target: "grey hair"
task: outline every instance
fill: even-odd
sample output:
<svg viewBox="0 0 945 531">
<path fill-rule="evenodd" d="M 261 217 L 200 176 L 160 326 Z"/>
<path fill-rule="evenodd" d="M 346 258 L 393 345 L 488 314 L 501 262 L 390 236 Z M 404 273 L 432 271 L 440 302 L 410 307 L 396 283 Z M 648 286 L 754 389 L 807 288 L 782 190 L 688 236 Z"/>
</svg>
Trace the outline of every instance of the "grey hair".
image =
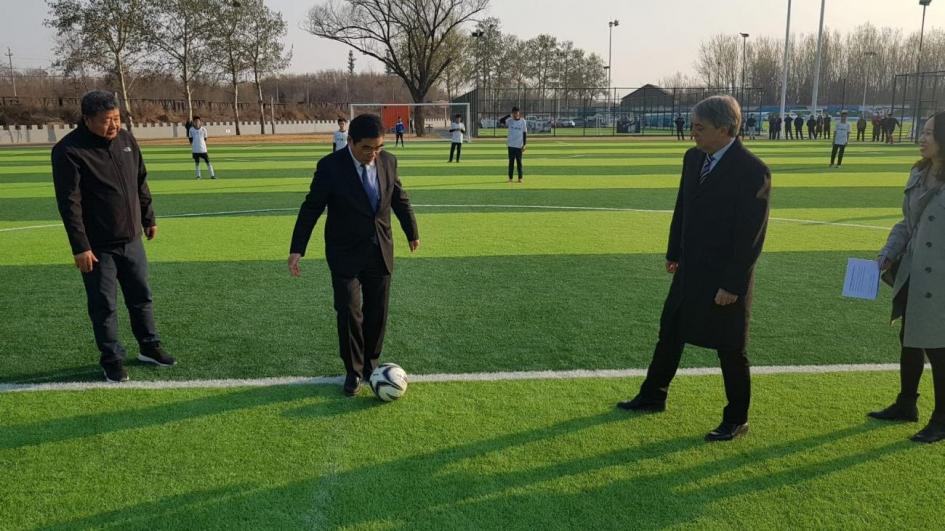
<svg viewBox="0 0 945 531">
<path fill-rule="evenodd" d="M 723 129 L 727 129 L 729 136 L 733 137 L 737 136 L 741 123 L 742 119 L 739 102 L 733 97 L 728 95 L 715 95 L 707 98 L 696 104 L 692 110 L 693 114 L 710 123 L 716 128 Z"/>
<path fill-rule="evenodd" d="M 119 104 L 114 94 L 110 92 L 99 90 L 92 90 L 83 95 L 81 102 L 81 112 L 83 116 L 91 117 L 103 112 L 119 109 Z"/>
</svg>

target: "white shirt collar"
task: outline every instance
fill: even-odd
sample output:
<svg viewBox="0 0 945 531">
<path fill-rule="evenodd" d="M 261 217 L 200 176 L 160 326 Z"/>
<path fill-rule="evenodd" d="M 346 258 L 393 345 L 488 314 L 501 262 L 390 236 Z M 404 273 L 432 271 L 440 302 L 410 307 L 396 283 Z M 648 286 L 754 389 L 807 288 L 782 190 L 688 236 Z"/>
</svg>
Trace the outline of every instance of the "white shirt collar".
<svg viewBox="0 0 945 531">
<path fill-rule="evenodd" d="M 373 171 L 375 169 L 376 157 L 371 164 L 367 165 L 362 164 L 359 160 L 355 157 L 350 145 L 348 145 L 347 148 L 351 156 L 359 175 L 360 175 L 362 166 L 365 166 L 369 171 Z"/>
<path fill-rule="evenodd" d="M 737 138 L 733 138 L 730 142 L 720 149 L 713 153 L 706 153 L 710 155 L 714 162 L 716 162 L 720 160 L 732 145 Z"/>
</svg>

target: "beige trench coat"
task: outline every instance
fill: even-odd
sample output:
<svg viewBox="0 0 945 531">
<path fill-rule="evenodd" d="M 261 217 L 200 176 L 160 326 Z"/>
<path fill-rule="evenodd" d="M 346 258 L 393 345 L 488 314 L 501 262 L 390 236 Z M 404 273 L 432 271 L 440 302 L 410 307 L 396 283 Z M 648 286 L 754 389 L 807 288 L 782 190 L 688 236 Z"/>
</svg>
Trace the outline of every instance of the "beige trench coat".
<svg viewBox="0 0 945 531">
<path fill-rule="evenodd" d="M 903 343 L 905 347 L 924 348 L 945 348 L 945 191 L 940 187 L 927 192 L 933 194 L 921 213 L 912 206 L 923 191 L 921 170 L 913 169 L 905 189 L 903 205 L 903 219 L 893 227 L 881 254 L 900 262 L 893 288 L 894 298 L 908 281 L 908 296 L 906 306 L 893 304 L 892 321 L 907 314 Z"/>
</svg>

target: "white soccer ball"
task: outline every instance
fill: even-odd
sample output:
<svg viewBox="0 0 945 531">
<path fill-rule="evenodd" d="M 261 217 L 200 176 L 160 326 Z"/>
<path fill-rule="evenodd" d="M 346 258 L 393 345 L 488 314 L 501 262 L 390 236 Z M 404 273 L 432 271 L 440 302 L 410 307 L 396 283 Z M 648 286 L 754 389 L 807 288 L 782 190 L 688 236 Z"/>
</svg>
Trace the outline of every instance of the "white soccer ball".
<svg viewBox="0 0 945 531">
<path fill-rule="evenodd" d="M 375 395 L 381 400 L 387 402 L 395 400 L 401 397 L 406 392 L 408 384 L 406 372 L 398 365 L 393 363 L 384 363 L 376 368 L 372 373 L 369 379 L 369 383 Z"/>
</svg>

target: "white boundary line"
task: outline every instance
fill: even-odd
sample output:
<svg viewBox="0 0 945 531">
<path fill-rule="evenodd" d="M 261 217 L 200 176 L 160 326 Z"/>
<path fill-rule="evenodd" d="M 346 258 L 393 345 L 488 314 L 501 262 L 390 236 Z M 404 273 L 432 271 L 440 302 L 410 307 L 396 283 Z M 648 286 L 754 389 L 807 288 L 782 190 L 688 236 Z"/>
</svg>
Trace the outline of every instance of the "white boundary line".
<svg viewBox="0 0 945 531">
<path fill-rule="evenodd" d="M 414 204 L 413 207 L 424 208 L 480 208 L 556 210 L 575 211 L 594 211 L 617 212 L 652 213 L 671 214 L 673 210 L 619 208 L 615 207 L 595 207 L 540 205 L 479 204 Z M 297 211 L 297 208 L 277 208 L 275 209 L 260 209 L 236 211 L 227 211 L 175 214 L 159 216 L 164 219 L 175 218 L 201 217 Z M 770 217 L 771 221 L 794 223 L 806 225 L 820 225 L 888 231 L 890 227 L 859 224 L 776 217 Z M 0 233 L 38 229 L 60 227 L 62 224 L 50 224 L 19 227 L 0 228 Z"/>
<path fill-rule="evenodd" d="M 190 389 L 222 389 L 248 387 L 264 387 L 294 385 L 338 385 L 343 383 L 344 377 L 274 377 L 253 379 L 226 379 L 166 381 L 131 381 L 119 384 L 104 382 L 77 382 L 18 384 L 0 384 L 0 393 L 55 391 L 81 391 L 99 389 L 134 389 L 157 390 Z M 408 381 L 416 383 L 472 382 L 488 382 L 530 380 L 561 380 L 595 378 L 636 378 L 646 376 L 646 369 L 606 370 L 526 371 L 506 372 L 411 375 Z M 853 372 L 890 372 L 899 370 L 899 364 L 838 364 L 834 365 L 809 365 L 757 366 L 750 369 L 754 375 L 851 373 Z M 720 368 L 682 368 L 676 374 L 684 376 L 715 376 L 721 374 Z"/>
</svg>

